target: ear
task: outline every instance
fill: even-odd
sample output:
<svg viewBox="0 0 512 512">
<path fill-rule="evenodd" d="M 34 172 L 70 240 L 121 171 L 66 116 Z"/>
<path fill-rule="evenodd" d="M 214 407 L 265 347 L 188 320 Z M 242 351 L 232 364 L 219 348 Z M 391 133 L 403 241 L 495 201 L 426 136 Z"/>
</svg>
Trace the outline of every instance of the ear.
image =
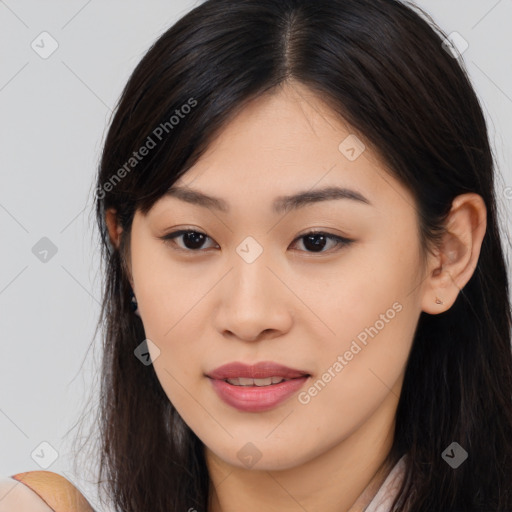
<svg viewBox="0 0 512 512">
<path fill-rule="evenodd" d="M 113 208 L 106 209 L 105 219 L 109 234 L 110 239 L 113 246 L 119 249 L 120 241 L 120 236 L 123 230 L 119 223 L 117 215 L 117 211 Z M 129 267 L 125 269 L 132 288 L 134 287 L 133 280 L 129 266 L 129 262 L 125 264 Z"/>
<path fill-rule="evenodd" d="M 441 246 L 435 254 L 430 258 L 427 277 L 423 286 L 422 311 L 431 314 L 439 314 L 449 309 L 455 301 L 460 291 L 468 282 L 476 269 L 487 224 L 487 211 L 482 197 L 475 193 L 467 193 L 458 196 L 453 200 L 451 209 L 446 222 L 446 232 L 443 238 Z M 435 303 L 437 298 L 441 300 L 442 304 Z"/>
<path fill-rule="evenodd" d="M 117 216 L 117 212 L 114 208 L 109 208 L 106 212 L 105 217 L 106 223 L 111 241 L 114 247 L 119 248 L 120 236 L 122 229 L 118 222 Z"/>
</svg>

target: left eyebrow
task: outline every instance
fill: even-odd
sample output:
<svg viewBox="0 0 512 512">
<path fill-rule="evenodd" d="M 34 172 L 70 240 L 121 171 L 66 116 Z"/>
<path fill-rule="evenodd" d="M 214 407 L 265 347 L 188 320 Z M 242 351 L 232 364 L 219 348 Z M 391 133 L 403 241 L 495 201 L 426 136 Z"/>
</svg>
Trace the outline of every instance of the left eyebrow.
<svg viewBox="0 0 512 512">
<path fill-rule="evenodd" d="M 280 196 L 275 199 L 272 206 L 273 212 L 277 214 L 286 212 L 324 201 L 346 199 L 369 205 L 373 205 L 370 201 L 360 193 L 351 189 L 334 186 L 330 186 L 322 189 L 305 191 L 299 192 L 292 195 Z M 228 203 L 223 199 L 206 194 L 188 187 L 184 187 L 172 186 L 164 195 L 176 198 L 189 203 L 203 207 L 215 209 L 227 213 L 230 211 Z"/>
</svg>

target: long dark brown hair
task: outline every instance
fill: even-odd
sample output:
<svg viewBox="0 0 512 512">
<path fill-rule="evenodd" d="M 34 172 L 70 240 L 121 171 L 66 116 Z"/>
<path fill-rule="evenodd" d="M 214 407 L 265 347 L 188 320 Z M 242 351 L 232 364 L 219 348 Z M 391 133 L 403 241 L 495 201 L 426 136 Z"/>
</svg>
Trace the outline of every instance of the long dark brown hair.
<svg viewBox="0 0 512 512">
<path fill-rule="evenodd" d="M 97 329 L 102 329 L 103 357 L 97 422 L 100 444 L 98 481 L 117 511 L 130 512 L 207 511 L 210 485 L 201 441 L 183 421 L 164 392 L 151 365 L 145 366 L 133 353 L 145 338 L 143 324 L 130 308 L 129 255 L 131 222 L 137 208 L 145 214 L 173 183 L 195 163 L 221 128 L 252 99 L 290 79 L 306 85 L 355 129 L 367 145 L 380 154 L 395 177 L 411 191 L 415 199 L 423 254 L 439 243 L 453 198 L 469 191 L 482 195 L 487 211 L 487 227 L 476 270 L 449 310 L 435 316 L 421 312 L 408 362 L 397 411 L 394 441 L 387 460 L 392 463 L 408 453 L 405 479 L 393 505 L 397 511 L 432 512 L 512 512 L 512 369 L 510 297 L 494 187 L 494 161 L 483 111 L 461 61 L 442 47 L 447 36 L 419 7 L 392 0 L 207 0 L 189 12 L 158 38 L 135 69 L 121 95 L 105 141 L 96 184 L 95 203 L 104 278 L 102 310 Z M 112 246 L 105 223 L 106 208 L 114 208 L 124 231 L 119 249 Z M 443 460 L 442 453 L 455 440 L 469 453 L 466 461 L 455 470 Z M 139 155 L 141 146 L 151 149 Z"/>
</svg>

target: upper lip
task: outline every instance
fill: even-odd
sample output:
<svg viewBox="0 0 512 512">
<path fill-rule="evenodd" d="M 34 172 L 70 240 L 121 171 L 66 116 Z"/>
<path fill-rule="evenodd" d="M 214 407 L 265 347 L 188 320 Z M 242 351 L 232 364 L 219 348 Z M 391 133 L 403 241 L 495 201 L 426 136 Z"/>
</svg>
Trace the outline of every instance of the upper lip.
<svg viewBox="0 0 512 512">
<path fill-rule="evenodd" d="M 221 380 L 241 377 L 254 379 L 265 378 L 276 376 L 291 379 L 310 375 L 307 371 L 303 371 L 298 369 L 293 369 L 277 363 L 269 361 L 262 361 L 250 366 L 240 362 L 232 362 L 221 366 L 206 374 L 210 378 Z"/>
</svg>

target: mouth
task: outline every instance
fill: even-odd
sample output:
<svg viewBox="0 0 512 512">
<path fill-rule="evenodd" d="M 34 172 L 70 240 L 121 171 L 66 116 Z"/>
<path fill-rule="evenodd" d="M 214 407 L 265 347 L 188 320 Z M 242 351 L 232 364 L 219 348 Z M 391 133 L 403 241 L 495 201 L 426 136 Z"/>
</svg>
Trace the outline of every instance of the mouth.
<svg viewBox="0 0 512 512">
<path fill-rule="evenodd" d="M 247 378 L 241 377 L 237 378 L 221 379 L 228 383 L 235 386 L 249 387 L 252 386 L 260 387 L 273 386 L 281 383 L 286 381 L 298 379 L 309 376 L 306 374 L 301 377 L 297 377 L 294 379 L 286 378 L 279 376 L 274 376 L 266 378 L 255 379 L 251 378 Z"/>
<path fill-rule="evenodd" d="M 221 367 L 206 376 L 220 399 L 230 406 L 242 412 L 262 412 L 272 410 L 280 404 L 285 403 L 289 398 L 297 393 L 307 382 L 312 375 L 308 372 L 292 369 L 279 365 L 270 365 L 266 363 L 250 367 L 236 363 Z"/>
<path fill-rule="evenodd" d="M 284 381 L 307 377 L 312 375 L 307 371 L 292 368 L 270 361 L 264 361 L 251 365 L 239 362 L 234 362 L 223 365 L 204 375 L 215 380 L 222 380 L 234 386 L 254 386 L 261 387 L 277 385 Z"/>
</svg>

